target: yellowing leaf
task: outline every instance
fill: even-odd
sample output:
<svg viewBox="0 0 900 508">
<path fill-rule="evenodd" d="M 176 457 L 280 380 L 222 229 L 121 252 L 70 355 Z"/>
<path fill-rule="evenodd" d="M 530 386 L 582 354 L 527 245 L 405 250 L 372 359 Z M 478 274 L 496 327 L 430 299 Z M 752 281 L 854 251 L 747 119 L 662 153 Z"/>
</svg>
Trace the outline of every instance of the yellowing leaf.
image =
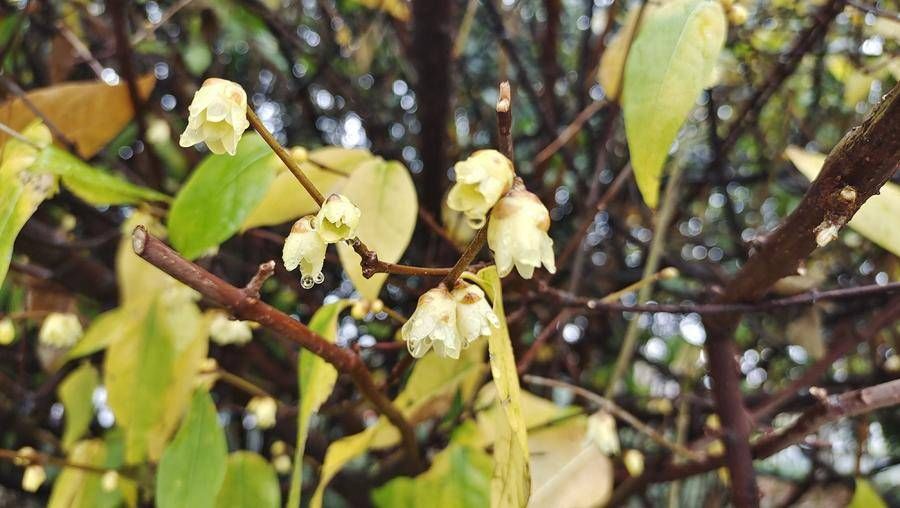
<svg viewBox="0 0 900 508">
<path fill-rule="evenodd" d="M 239 451 L 229 455 L 225 477 L 222 487 L 218 494 L 216 502 L 216 508 L 279 508 L 281 504 L 281 491 L 275 471 L 269 463 L 258 454 L 246 451 Z"/>
<path fill-rule="evenodd" d="M 582 415 L 561 421 L 557 424 L 529 433 L 530 462 L 534 485 L 530 507 L 537 508 L 551 508 L 559 506 L 579 507 L 602 506 L 606 504 L 612 492 L 614 478 L 612 464 L 609 458 L 604 455 L 598 446 L 587 440 L 587 418 Z"/>
<path fill-rule="evenodd" d="M 520 399 L 522 412 L 525 424 L 529 432 L 533 429 L 538 428 L 556 421 L 566 419 L 582 412 L 578 406 L 560 406 L 550 401 L 522 390 Z M 486 443 L 493 443 L 496 438 L 497 430 L 495 423 L 498 412 L 502 412 L 495 383 L 488 383 L 480 391 L 477 398 L 476 407 L 485 408 L 477 413 L 477 420 L 480 431 Z"/>
<path fill-rule="evenodd" d="M 632 164 L 639 189 L 647 205 L 654 209 L 658 201 L 660 179 L 670 146 L 704 86 L 709 81 L 725 39 L 727 25 L 724 13 L 718 1 L 708 0 L 675 0 L 661 6 L 646 16 L 646 21 L 633 44 L 626 63 L 623 102 L 623 111 Z"/>
<path fill-rule="evenodd" d="M 116 272 L 120 296 L 120 302 L 123 307 L 135 302 L 153 298 L 163 291 L 178 287 L 185 287 L 163 272 L 138 256 L 133 249 L 131 239 L 132 232 L 139 225 L 144 225 L 153 235 L 165 239 L 166 233 L 162 225 L 153 217 L 143 212 L 137 211 L 122 225 L 121 231 L 122 235 L 116 251 Z"/>
<path fill-rule="evenodd" d="M 506 324 L 506 320 L 502 302 L 502 287 L 496 268 L 491 266 L 479 271 L 478 276 L 485 284 L 487 293 L 492 300 L 494 312 L 500 320 L 501 326 L 497 329 L 493 329 L 488 341 L 491 371 L 503 411 L 498 413 L 496 421 L 497 435 L 494 445 L 494 469 L 491 484 L 491 507 L 521 507 L 527 504 L 531 489 L 531 480 L 528 461 L 529 457 L 527 437 L 527 427 L 522 414 L 521 394 L 515 360 Z"/>
<path fill-rule="evenodd" d="M 134 486 L 132 482 L 123 478 L 119 478 L 119 488 L 108 491 L 103 490 L 101 482 L 102 474 L 78 468 L 64 468 L 54 484 L 47 508 L 115 508 L 123 505 L 123 490 L 133 490 Z M 120 459 L 114 452 L 113 447 L 108 445 L 101 440 L 88 440 L 75 443 L 67 459 L 73 463 L 97 467 L 116 467 L 120 465 Z"/>
<path fill-rule="evenodd" d="M 405 0 L 357 0 L 359 4 L 363 5 L 371 9 L 378 9 L 387 13 L 391 16 L 403 22 L 409 21 L 410 15 L 410 10 L 409 6 Z"/>
<path fill-rule="evenodd" d="M 848 223 L 850 227 L 869 240 L 895 255 L 900 256 L 900 186 L 887 181 L 882 187 L 879 194 L 871 196 L 862 206 Z M 812 181 L 816 178 L 824 163 L 826 156 L 822 154 L 807 151 L 795 146 L 790 146 L 785 150 L 785 154 L 803 175 Z"/>
<path fill-rule="evenodd" d="M 60 384 L 58 388 L 58 396 L 64 407 L 65 427 L 62 440 L 63 447 L 68 450 L 88 429 L 93 416 L 93 405 L 92 401 L 93 393 L 99 384 L 99 375 L 96 369 L 89 363 L 84 363 L 67 376 Z"/>
<path fill-rule="evenodd" d="M 31 103 L 76 145 L 78 154 L 85 158 L 90 158 L 98 152 L 130 122 L 134 114 L 127 86 L 124 82 L 111 86 L 99 81 L 85 81 L 60 84 L 28 92 L 26 96 Z M 32 122 L 36 117 L 20 98 L 15 98 L 0 106 L 0 121 L 19 132 Z M 155 84 L 155 78 L 151 73 L 136 80 L 140 97 L 147 98 Z M 8 135 L 0 132 L 0 144 L 7 140 Z"/>
<path fill-rule="evenodd" d="M 4 281 L 12 256 L 14 242 L 22 228 L 41 203 L 56 192 L 56 179 L 51 175 L 34 173 L 29 170 L 38 154 L 37 150 L 23 141 L 12 139 L 2 147 L 0 154 L 0 285 Z M 49 143 L 49 131 L 40 124 L 35 124 L 22 133 L 27 139 L 39 144 Z"/>
<path fill-rule="evenodd" d="M 226 473 L 227 447 L 223 429 L 219 426 L 216 408 L 209 393 L 203 390 L 197 390 L 194 394 L 189 411 L 171 444 L 166 449 L 159 463 L 156 486 L 156 505 L 161 508 L 196 508 L 213 507 Z"/>
<path fill-rule="evenodd" d="M 319 483 L 310 501 L 309 508 L 321 508 L 325 488 L 330 481 L 346 463 L 364 453 L 368 449 L 377 430 L 375 425 L 362 432 L 342 438 L 330 444 L 327 450 L 320 473 Z"/>
<path fill-rule="evenodd" d="M 133 204 L 145 201 L 167 201 L 171 199 L 166 195 L 153 190 L 133 184 L 113 174 L 94 168 L 66 151 L 51 145 L 44 148 L 34 164 L 33 170 L 55 174 L 60 176 L 64 185 L 78 197 L 94 205 L 114 205 Z"/>
<path fill-rule="evenodd" d="M 193 259 L 218 246 L 239 230 L 247 217 L 260 202 L 276 177 L 278 161 L 271 149 L 257 134 L 245 134 L 238 144 L 236 156 L 211 154 L 200 163 L 174 200 L 168 219 L 169 232 L 172 245 L 188 259 Z"/>
<path fill-rule="evenodd" d="M 309 429 L 310 418 L 329 397 L 333 389 L 338 376 L 337 370 L 330 364 L 304 348 L 300 353 L 298 369 L 298 381 L 300 390 L 297 423 L 298 428 L 293 470 L 288 504 L 289 508 L 299 507 L 302 476 L 303 457 Z M 335 342 L 337 331 L 337 322 L 340 312 L 353 302 L 346 300 L 341 300 L 323 306 L 313 315 L 308 327 L 330 342 Z"/>
<path fill-rule="evenodd" d="M 598 79 L 606 94 L 612 100 L 618 100 L 620 91 L 623 70 L 629 48 L 629 44 L 633 39 L 638 20 L 639 8 L 634 8 L 629 13 L 623 25 L 609 43 L 604 53 L 598 69 Z M 647 4 L 641 17 L 645 19 L 653 7 Z"/>
<path fill-rule="evenodd" d="M 856 488 L 853 497 L 846 508 L 887 508 L 887 505 L 868 480 L 858 477 L 856 480 Z"/>
<path fill-rule="evenodd" d="M 491 458 L 472 441 L 478 441 L 466 435 L 476 431 L 470 421 L 457 429 L 448 447 L 436 455 L 429 470 L 414 478 L 398 477 L 374 491 L 372 497 L 376 506 L 386 508 L 416 508 L 424 506 L 439 506 L 443 508 L 481 508 L 489 504 L 490 492 Z"/>
<path fill-rule="evenodd" d="M 66 360 L 76 359 L 92 354 L 106 348 L 112 343 L 134 332 L 136 325 L 143 321 L 143 313 L 136 315 L 133 308 L 128 309 L 120 307 L 101 314 L 92 320 L 82 339 L 66 353 Z"/>
<path fill-rule="evenodd" d="M 418 205 L 415 187 L 407 169 L 400 162 L 392 161 L 373 160 L 358 166 L 341 192 L 360 208 L 362 212 L 357 233 L 359 238 L 371 249 L 376 252 L 380 261 L 397 262 L 410 242 L 415 226 L 418 210 Z M 342 241 L 337 247 L 341 262 L 350 279 L 362 297 L 371 300 L 376 299 L 386 279 L 387 274 L 376 274 L 367 280 L 362 274 L 359 255 Z"/>
<path fill-rule="evenodd" d="M 255 227 L 280 224 L 297 219 L 303 216 L 317 211 L 318 207 L 313 200 L 291 172 L 285 169 L 277 175 L 260 202 L 243 222 L 240 229 L 244 231 Z M 310 152 L 308 160 L 300 164 L 301 169 L 323 194 L 327 195 L 335 191 L 347 178 L 359 164 L 374 157 L 367 149 L 347 149 L 335 147 L 325 147 Z"/>
</svg>

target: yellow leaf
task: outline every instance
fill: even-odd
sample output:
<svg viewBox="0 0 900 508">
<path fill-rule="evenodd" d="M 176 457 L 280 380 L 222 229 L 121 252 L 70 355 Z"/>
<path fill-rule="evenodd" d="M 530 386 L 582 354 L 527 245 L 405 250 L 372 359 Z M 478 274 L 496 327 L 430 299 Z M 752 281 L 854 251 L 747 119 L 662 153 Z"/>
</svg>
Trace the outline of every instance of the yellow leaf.
<svg viewBox="0 0 900 508">
<path fill-rule="evenodd" d="M 312 508 L 321 508 L 325 487 L 347 462 L 361 455 L 368 449 L 377 430 L 375 425 L 362 432 L 336 440 L 328 447 L 320 473 L 320 481 L 308 505 Z"/>
<path fill-rule="evenodd" d="M 611 460 L 603 454 L 599 447 L 587 440 L 587 417 L 578 416 L 529 434 L 529 447 L 531 451 L 531 468 L 534 482 L 530 507 L 535 508 L 604 506 L 609 499 L 613 485 L 613 470 Z"/>
<path fill-rule="evenodd" d="M 359 3 L 371 9 L 378 9 L 383 11 L 395 18 L 404 22 L 409 21 L 410 15 L 410 10 L 406 0 L 358 0 Z"/>
<path fill-rule="evenodd" d="M 263 199 L 244 221 L 241 227 L 241 232 L 256 227 L 280 224 L 297 219 L 303 216 L 318 211 L 318 206 L 291 173 L 285 169 L 276 176 Z M 340 186 L 359 164 L 374 157 L 369 151 L 362 149 L 347 149 L 335 147 L 325 147 L 310 152 L 308 160 L 301 163 L 300 167 L 321 192 L 327 196 L 330 192 L 334 192 Z"/>
<path fill-rule="evenodd" d="M 89 363 L 84 363 L 76 369 L 61 382 L 57 390 L 59 399 L 65 408 L 65 427 L 62 442 L 64 448 L 69 449 L 88 429 L 93 418 L 93 393 L 99 383 L 99 375 L 96 369 Z"/>
<path fill-rule="evenodd" d="M 76 145 L 78 153 L 85 158 L 90 158 L 98 152 L 131 121 L 134 113 L 126 82 L 113 86 L 97 81 L 85 81 L 60 84 L 28 92 L 26 96 L 32 104 Z M 18 97 L 0 106 L 0 121 L 16 130 L 22 130 L 37 117 Z M 155 84 L 155 78 L 151 73 L 137 79 L 137 87 L 142 98 L 148 97 Z M 7 140 L 7 135 L 0 132 L 0 144 Z"/>
<path fill-rule="evenodd" d="M 89 508 L 115 506 L 135 506 L 133 497 L 135 486 L 133 481 L 120 477 L 116 489 L 105 491 L 102 486 L 102 474 L 78 468 L 64 468 L 53 484 L 53 489 L 48 504 L 48 508 Z M 69 462 L 98 467 L 117 467 L 122 463 L 116 451 L 116 446 L 97 439 L 76 442 L 68 456 Z"/>
<path fill-rule="evenodd" d="M 900 256 L 900 185 L 888 182 L 880 189 L 880 193 L 870 197 L 847 224 L 853 229 L 866 238 L 895 255 Z M 790 146 L 785 150 L 785 154 L 803 175 L 812 181 L 817 177 L 827 157 L 823 154 L 807 151 L 795 146 Z"/>
<path fill-rule="evenodd" d="M 665 4 L 647 15 L 642 29 L 634 41 L 626 63 L 623 98 L 623 111 L 632 165 L 637 183 L 646 204 L 652 208 L 657 206 L 661 176 L 668 152 L 680 128 L 703 88 L 710 80 L 725 40 L 727 24 L 720 2 L 708 0 L 676 0 Z"/>
<path fill-rule="evenodd" d="M 358 236 L 368 247 L 376 252 L 380 260 L 387 262 L 397 262 L 410 242 L 415 227 L 418 210 L 418 205 L 415 187 L 407 169 L 399 162 L 376 159 L 366 162 L 358 167 L 344 187 L 342 193 L 358 206 L 362 212 L 357 232 Z M 386 279 L 387 274 L 376 274 L 367 280 L 362 274 L 359 255 L 349 246 L 342 242 L 336 245 L 342 265 L 362 298 L 370 300 L 376 299 Z"/>
<path fill-rule="evenodd" d="M 515 360 L 506 324 L 506 320 L 502 302 L 502 286 L 495 266 L 479 270 L 478 277 L 484 284 L 486 291 L 492 300 L 494 312 L 500 320 L 501 326 L 493 330 L 488 342 L 491 371 L 502 410 L 496 421 L 497 435 L 494 445 L 494 470 L 491 485 L 491 507 L 521 507 L 527 504 L 531 489 L 531 480 L 528 461 L 529 457 L 526 423 L 522 413 L 522 400 Z"/>
<path fill-rule="evenodd" d="M 618 101 L 620 91 L 623 69 L 625 64 L 629 43 L 633 40 L 640 10 L 638 7 L 630 10 L 623 25 L 609 43 L 604 53 L 598 69 L 598 79 L 606 94 L 612 100 Z M 646 19 L 652 7 L 648 3 L 641 18 Z"/>
</svg>

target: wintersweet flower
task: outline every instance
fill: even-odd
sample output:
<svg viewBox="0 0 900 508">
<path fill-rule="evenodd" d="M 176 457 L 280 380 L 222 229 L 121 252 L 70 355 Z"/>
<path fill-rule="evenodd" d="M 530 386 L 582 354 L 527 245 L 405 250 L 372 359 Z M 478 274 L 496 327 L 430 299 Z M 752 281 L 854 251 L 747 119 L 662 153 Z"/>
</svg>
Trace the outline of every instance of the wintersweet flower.
<svg viewBox="0 0 900 508">
<path fill-rule="evenodd" d="M 325 200 L 316 217 L 316 229 L 323 240 L 327 243 L 335 243 L 339 241 L 354 238 L 361 214 L 361 210 L 346 197 L 340 194 L 332 194 Z"/>
<path fill-rule="evenodd" d="M 458 282 L 451 294 L 456 303 L 456 318 L 457 328 L 463 349 L 482 336 L 490 336 L 493 328 L 499 328 L 500 321 L 486 300 L 484 292 L 477 285 Z"/>
<path fill-rule="evenodd" d="M 252 331 L 249 321 L 233 320 L 223 313 L 217 313 L 210 324 L 210 337 L 212 341 L 220 345 L 236 344 L 241 345 L 248 343 L 252 340 Z"/>
<path fill-rule="evenodd" d="M 50 313 L 43 321 L 39 334 L 39 340 L 42 344 L 59 348 L 71 347 L 79 340 L 83 333 L 83 328 L 77 316 L 70 313 Z"/>
<path fill-rule="evenodd" d="M 489 247 L 493 252 L 499 275 L 503 277 L 509 274 L 514 266 L 523 278 L 530 279 L 533 275 L 534 269 L 543 265 L 551 274 L 556 271 L 552 240 L 547 233 L 550 225 L 549 213 L 538 197 L 527 191 L 518 180 L 512 190 L 494 206 L 488 226 L 487 239 Z"/>
<path fill-rule="evenodd" d="M 276 424 L 277 407 L 277 403 L 272 397 L 264 396 L 254 396 L 248 403 L 246 407 L 247 411 L 255 416 L 258 426 L 263 429 L 267 429 L 272 427 Z"/>
<path fill-rule="evenodd" d="M 46 479 L 46 473 L 43 467 L 35 464 L 36 465 L 30 465 L 25 468 L 22 481 L 22 489 L 28 492 L 37 492 Z"/>
<path fill-rule="evenodd" d="M 456 175 L 456 182 L 447 196 L 447 204 L 449 208 L 464 213 L 471 227 L 477 229 L 484 225 L 486 214 L 511 187 L 515 175 L 512 162 L 499 152 L 495 150 L 479 150 L 464 161 L 457 162 L 454 167 Z"/>
<path fill-rule="evenodd" d="M 322 271 L 327 245 L 314 226 L 315 217 L 311 215 L 302 218 L 295 222 L 285 242 L 283 249 L 283 260 L 286 270 L 291 271 L 299 267 L 301 274 L 301 283 L 305 289 L 311 288 L 313 284 L 322 282 L 324 278 Z"/>
<path fill-rule="evenodd" d="M 457 327 L 457 303 L 448 291 L 442 284 L 423 294 L 419 299 L 415 311 L 401 329 L 401 338 L 406 341 L 409 352 L 414 358 L 421 358 L 433 347 L 436 353 L 440 356 L 458 359 L 463 346 Z"/>
<path fill-rule="evenodd" d="M 249 126 L 247 118 L 247 95 L 243 88 L 236 83 L 218 78 L 208 78 L 195 94 L 189 108 L 188 126 L 180 137 L 179 143 L 183 148 L 204 142 L 212 153 L 234 155 L 239 141 L 243 133 Z"/>
</svg>

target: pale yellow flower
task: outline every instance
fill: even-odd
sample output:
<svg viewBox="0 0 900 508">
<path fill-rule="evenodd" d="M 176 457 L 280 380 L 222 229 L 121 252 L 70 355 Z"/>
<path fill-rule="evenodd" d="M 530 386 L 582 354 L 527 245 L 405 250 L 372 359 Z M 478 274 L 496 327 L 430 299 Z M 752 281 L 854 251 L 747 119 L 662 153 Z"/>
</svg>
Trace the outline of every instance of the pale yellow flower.
<svg viewBox="0 0 900 508">
<path fill-rule="evenodd" d="M 630 449 L 623 453 L 623 462 L 630 476 L 635 477 L 640 476 L 644 470 L 644 456 L 639 450 Z"/>
<path fill-rule="evenodd" d="M 449 208 L 463 213 L 472 228 L 480 228 L 484 224 L 487 213 L 510 188 L 515 175 L 512 162 L 499 152 L 495 150 L 479 150 L 465 160 L 455 163 L 456 182 L 447 196 L 447 204 Z"/>
<path fill-rule="evenodd" d="M 218 154 L 227 153 L 234 156 L 239 141 L 243 133 L 249 126 L 247 118 L 247 95 L 241 86 L 233 82 L 217 78 L 210 78 L 205 81 L 202 86 L 195 94 L 192 102 L 189 107 L 189 116 L 188 125 L 178 141 L 181 146 L 186 147 L 205 142 L 211 152 Z"/>
<path fill-rule="evenodd" d="M 276 423 L 277 409 L 277 403 L 273 398 L 265 396 L 254 396 L 248 403 L 246 407 L 247 411 L 255 416 L 257 424 L 260 428 L 265 429 L 273 427 Z"/>
<path fill-rule="evenodd" d="M 494 206 L 488 226 L 487 240 L 490 248 L 493 252 L 499 275 L 503 277 L 509 274 L 514 266 L 523 278 L 530 279 L 533 275 L 534 269 L 543 265 L 551 274 L 556 271 L 552 240 L 547 233 L 550 225 L 549 212 L 537 197 L 520 186 L 511 191 Z"/>
<path fill-rule="evenodd" d="M 215 315 L 210 324 L 210 337 L 212 341 L 220 345 L 236 344 L 241 345 L 248 343 L 252 340 L 252 330 L 249 322 L 245 321 L 231 319 L 225 314 L 220 312 Z"/>
<path fill-rule="evenodd" d="M 588 441 L 594 444 L 605 454 L 609 456 L 617 455 L 620 451 L 620 446 L 615 419 L 608 412 L 600 411 L 588 417 L 588 423 L 586 436 Z"/>
<path fill-rule="evenodd" d="M 0 319 L 0 345 L 8 345 L 12 343 L 15 339 L 15 328 L 12 320 L 8 318 L 3 318 L 5 319 Z"/>
<path fill-rule="evenodd" d="M 346 197 L 340 194 L 332 194 L 324 202 L 316 217 L 316 229 L 323 240 L 328 243 L 333 243 L 355 237 L 361 214 L 361 210 Z"/>
<path fill-rule="evenodd" d="M 111 492 L 115 490 L 118 486 L 118 475 L 117 471 L 111 470 L 105 472 L 101 478 L 101 484 L 103 491 L 107 492 Z"/>
<path fill-rule="evenodd" d="M 39 334 L 39 340 L 42 344 L 59 348 L 71 347 L 80 339 L 83 333 L 83 328 L 77 316 L 70 313 L 51 313 L 43 321 Z"/>
<path fill-rule="evenodd" d="M 463 349 L 482 336 L 490 336 L 493 328 L 499 328 L 500 321 L 486 300 L 484 292 L 476 285 L 459 281 L 451 294 L 456 303 L 456 318 L 457 328 Z"/>
<path fill-rule="evenodd" d="M 415 311 L 401 329 L 401 338 L 406 341 L 409 352 L 414 358 L 421 358 L 433 347 L 437 355 L 458 359 L 463 346 L 457 326 L 457 304 L 445 286 L 441 285 L 426 292 L 420 297 Z"/>
<path fill-rule="evenodd" d="M 319 233 L 313 226 L 316 218 L 311 215 L 302 218 L 295 222 L 285 242 L 282 254 L 285 267 L 289 272 L 300 267 L 302 286 L 308 289 L 315 283 L 321 283 L 324 279 L 322 272 L 327 245 Z"/>
<path fill-rule="evenodd" d="M 46 473 L 43 467 L 39 465 L 30 465 L 25 469 L 22 481 L 22 489 L 28 492 L 37 492 L 46 479 Z"/>
</svg>

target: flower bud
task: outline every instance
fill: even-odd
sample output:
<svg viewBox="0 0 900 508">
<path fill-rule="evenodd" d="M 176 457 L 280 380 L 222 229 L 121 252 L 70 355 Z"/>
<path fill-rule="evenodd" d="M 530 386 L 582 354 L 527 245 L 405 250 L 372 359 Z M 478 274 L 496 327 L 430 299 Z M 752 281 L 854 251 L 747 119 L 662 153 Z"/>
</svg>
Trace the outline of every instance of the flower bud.
<svg viewBox="0 0 900 508">
<path fill-rule="evenodd" d="M 290 148 L 290 152 L 291 158 L 298 163 L 302 163 L 307 161 L 309 157 L 309 154 L 306 148 L 298 146 Z"/>
<path fill-rule="evenodd" d="M 369 311 L 369 306 L 368 302 L 363 300 L 359 300 L 352 305 L 350 314 L 353 319 L 358 320 L 363 320 L 368 315 Z"/>
<path fill-rule="evenodd" d="M 255 416 L 259 428 L 266 429 L 271 428 L 276 424 L 277 404 L 273 398 L 265 396 L 254 396 L 248 403 L 246 407 L 247 411 Z"/>
<path fill-rule="evenodd" d="M 243 133 L 249 126 L 247 118 L 247 94 L 239 84 L 230 81 L 211 77 L 205 81 L 200 89 L 196 92 L 190 105 L 188 125 L 180 138 L 179 143 L 183 148 L 205 142 L 210 151 L 216 154 L 227 153 L 234 156 L 239 141 Z"/>
<path fill-rule="evenodd" d="M 482 336 L 489 336 L 492 332 L 491 328 L 499 328 L 500 322 L 485 298 L 484 292 L 477 285 L 458 282 L 456 287 L 450 294 L 456 302 L 456 315 L 457 329 L 464 348 Z"/>
<path fill-rule="evenodd" d="M 118 484 L 118 475 L 117 471 L 110 470 L 105 472 L 101 478 L 101 486 L 104 492 L 112 492 L 117 488 Z"/>
<path fill-rule="evenodd" d="M 248 321 L 233 320 L 223 313 L 216 313 L 210 325 L 210 337 L 212 341 L 220 345 L 236 344 L 241 345 L 248 343 L 252 338 L 252 330 Z"/>
<path fill-rule="evenodd" d="M 457 319 L 456 302 L 444 286 L 441 285 L 426 292 L 420 297 L 415 311 L 401 329 L 401 338 L 407 342 L 408 349 L 411 355 L 416 358 L 421 358 L 433 347 L 436 353 L 440 356 L 458 359 L 462 346 L 457 327 Z"/>
<path fill-rule="evenodd" d="M 286 269 L 290 272 L 299 266 L 302 278 L 301 282 L 304 288 L 310 288 L 315 283 L 323 282 L 324 278 L 322 272 L 327 244 L 313 226 L 315 219 L 312 215 L 301 218 L 295 222 L 289 235 L 286 239 L 283 249 L 283 261 Z"/>
<path fill-rule="evenodd" d="M 285 455 L 287 452 L 287 446 L 285 442 L 281 440 L 275 440 L 270 446 L 270 453 L 273 457 L 281 455 Z"/>
<path fill-rule="evenodd" d="M 46 473 L 43 467 L 39 465 L 30 465 L 25 469 L 22 481 L 22 489 L 28 492 L 37 492 L 46 479 Z"/>
<path fill-rule="evenodd" d="M 587 439 L 594 444 L 606 455 L 610 456 L 619 454 L 620 447 L 615 420 L 611 414 L 600 411 L 588 417 L 587 435 Z"/>
<path fill-rule="evenodd" d="M 272 464 L 277 473 L 284 475 L 291 472 L 292 465 L 292 461 L 290 455 L 279 455 L 273 459 Z"/>
<path fill-rule="evenodd" d="M 324 202 L 316 217 L 316 229 L 323 240 L 327 243 L 333 243 L 355 237 L 361 214 L 360 209 L 347 198 L 340 194 L 332 194 Z"/>
<path fill-rule="evenodd" d="M 454 167 L 456 175 L 456 182 L 447 196 L 447 204 L 450 209 L 464 213 L 468 220 L 469 224 L 472 228 L 479 228 L 483 226 L 486 214 L 511 187 L 515 175 L 512 162 L 496 150 L 479 150 L 467 159 L 456 163 Z"/>
<path fill-rule="evenodd" d="M 488 245 L 493 252 L 499 275 L 504 278 L 515 266 L 522 278 L 529 279 L 533 276 L 534 269 L 543 265 L 551 274 L 556 271 L 552 240 L 547 233 L 550 225 L 549 212 L 535 195 L 525 190 L 514 188 L 510 193 L 499 201 L 492 211 L 487 234 Z"/>
<path fill-rule="evenodd" d="M 15 339 L 15 328 L 12 320 L 8 318 L 3 318 L 5 319 L 0 319 L 0 345 L 8 345 L 12 343 Z"/>
<path fill-rule="evenodd" d="M 748 13 L 745 7 L 741 5 L 735 5 L 728 10 L 728 18 L 732 25 L 737 26 L 743 25 L 747 21 L 748 17 Z"/>
<path fill-rule="evenodd" d="M 640 476 L 644 470 L 644 456 L 639 450 L 629 449 L 623 455 L 623 461 L 626 469 L 631 477 L 635 477 Z"/>
<path fill-rule="evenodd" d="M 76 315 L 69 313 L 51 313 L 43 321 L 39 334 L 39 340 L 42 344 L 59 348 L 65 348 L 70 347 L 76 343 L 81 337 L 83 333 L 82 325 Z"/>
</svg>

